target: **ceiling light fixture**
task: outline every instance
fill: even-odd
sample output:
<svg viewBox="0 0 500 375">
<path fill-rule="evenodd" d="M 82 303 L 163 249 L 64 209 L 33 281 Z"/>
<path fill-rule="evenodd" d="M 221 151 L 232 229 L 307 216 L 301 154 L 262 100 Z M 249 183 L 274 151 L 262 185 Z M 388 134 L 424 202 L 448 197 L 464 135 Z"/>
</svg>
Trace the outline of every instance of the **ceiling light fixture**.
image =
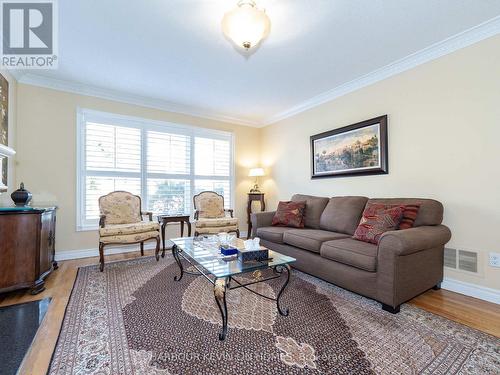
<svg viewBox="0 0 500 375">
<path fill-rule="evenodd" d="M 248 50 L 255 47 L 269 34 L 270 28 L 270 20 L 264 10 L 257 8 L 255 1 L 251 0 L 240 0 L 236 8 L 226 13 L 222 20 L 222 29 L 225 35 L 239 47 Z"/>
</svg>

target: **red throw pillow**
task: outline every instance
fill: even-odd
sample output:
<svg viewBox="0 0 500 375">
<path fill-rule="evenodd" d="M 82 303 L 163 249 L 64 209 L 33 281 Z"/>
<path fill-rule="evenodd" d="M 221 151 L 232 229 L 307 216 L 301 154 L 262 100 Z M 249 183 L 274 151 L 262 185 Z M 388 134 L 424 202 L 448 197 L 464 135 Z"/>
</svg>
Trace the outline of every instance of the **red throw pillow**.
<svg viewBox="0 0 500 375">
<path fill-rule="evenodd" d="M 416 219 L 420 206 L 421 205 L 415 204 L 404 205 L 404 210 L 402 219 L 399 225 L 398 229 L 407 229 L 412 228 Z"/>
<path fill-rule="evenodd" d="M 402 219 L 405 206 L 398 206 L 379 204 L 371 204 L 366 207 L 363 213 L 362 217 L 353 237 L 354 239 L 374 244 L 378 244 L 381 236 L 385 232 L 397 229 Z"/>
<path fill-rule="evenodd" d="M 273 218 L 272 223 L 273 226 L 283 226 L 299 228 L 304 228 L 304 217 L 306 202 L 280 201 L 276 212 Z"/>
</svg>

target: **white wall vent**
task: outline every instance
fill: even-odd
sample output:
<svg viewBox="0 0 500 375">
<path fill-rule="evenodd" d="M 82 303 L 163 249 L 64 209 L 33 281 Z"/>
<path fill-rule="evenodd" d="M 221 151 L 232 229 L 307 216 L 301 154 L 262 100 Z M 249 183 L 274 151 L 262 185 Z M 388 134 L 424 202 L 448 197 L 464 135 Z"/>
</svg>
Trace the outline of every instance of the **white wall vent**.
<svg viewBox="0 0 500 375">
<path fill-rule="evenodd" d="M 478 254 L 475 252 L 463 250 L 459 250 L 458 253 L 458 268 L 461 270 L 469 272 L 477 273 L 478 271 L 477 267 L 478 263 Z"/>
<path fill-rule="evenodd" d="M 456 269 L 457 267 L 457 250 L 455 249 L 449 248 L 445 248 L 444 251 L 444 266 L 449 268 Z"/>
</svg>

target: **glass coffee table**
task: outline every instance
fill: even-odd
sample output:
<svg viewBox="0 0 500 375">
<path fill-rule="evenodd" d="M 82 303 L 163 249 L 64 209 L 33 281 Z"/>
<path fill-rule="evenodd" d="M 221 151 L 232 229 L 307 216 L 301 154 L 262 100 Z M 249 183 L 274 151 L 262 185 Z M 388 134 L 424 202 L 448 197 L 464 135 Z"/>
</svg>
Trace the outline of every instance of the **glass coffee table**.
<svg viewBox="0 0 500 375">
<path fill-rule="evenodd" d="M 259 296 L 276 302 L 278 313 L 283 316 L 288 316 L 289 310 L 280 306 L 280 299 L 290 279 L 290 264 L 297 260 L 269 249 L 269 259 L 265 261 L 253 261 L 249 263 L 240 263 L 238 259 L 228 260 L 222 259 L 217 241 L 190 237 L 171 239 L 174 244 L 172 248 L 172 253 L 180 270 L 180 275 L 174 277 L 174 281 L 180 281 L 184 274 L 202 276 L 213 285 L 214 296 L 220 311 L 222 322 L 222 328 L 219 334 L 219 340 L 224 340 L 227 334 L 228 318 L 228 310 L 226 300 L 226 294 L 232 289 L 243 288 Z M 248 287 L 251 285 L 279 278 L 283 277 L 285 280 L 275 299 L 259 293 Z M 232 245 L 238 248 L 245 248 L 242 239 L 234 239 Z M 251 281 L 244 282 L 237 279 L 244 274 L 251 274 Z M 190 264 L 197 272 L 192 272 L 184 269 L 183 260 Z M 271 274 L 264 277 L 262 271 L 271 270 Z"/>
</svg>

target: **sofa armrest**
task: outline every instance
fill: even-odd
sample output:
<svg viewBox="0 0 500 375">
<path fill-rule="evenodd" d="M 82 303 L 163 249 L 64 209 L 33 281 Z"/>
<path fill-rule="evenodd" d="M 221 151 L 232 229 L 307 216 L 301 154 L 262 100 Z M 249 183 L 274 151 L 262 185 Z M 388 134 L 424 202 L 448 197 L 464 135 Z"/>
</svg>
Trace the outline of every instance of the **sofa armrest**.
<svg viewBox="0 0 500 375">
<path fill-rule="evenodd" d="M 275 211 L 269 211 L 265 212 L 260 212 L 252 213 L 251 216 L 252 232 L 252 236 L 255 236 L 256 232 L 257 229 L 261 227 L 265 227 L 273 225 L 272 224 L 272 220 L 275 214 Z"/>
<path fill-rule="evenodd" d="M 398 309 L 400 304 L 433 287 L 440 283 L 443 277 L 443 266 L 444 246 L 451 238 L 451 231 L 445 225 L 424 226 L 396 231 L 390 231 L 383 234 L 379 242 L 377 261 L 377 300 L 393 308 Z"/>
<path fill-rule="evenodd" d="M 448 227 L 441 225 L 435 226 L 423 226 L 407 229 L 387 232 L 382 235 L 379 242 L 379 253 L 389 250 L 393 251 L 397 255 L 408 255 L 416 252 L 446 244 L 451 239 L 451 232 Z"/>
</svg>

